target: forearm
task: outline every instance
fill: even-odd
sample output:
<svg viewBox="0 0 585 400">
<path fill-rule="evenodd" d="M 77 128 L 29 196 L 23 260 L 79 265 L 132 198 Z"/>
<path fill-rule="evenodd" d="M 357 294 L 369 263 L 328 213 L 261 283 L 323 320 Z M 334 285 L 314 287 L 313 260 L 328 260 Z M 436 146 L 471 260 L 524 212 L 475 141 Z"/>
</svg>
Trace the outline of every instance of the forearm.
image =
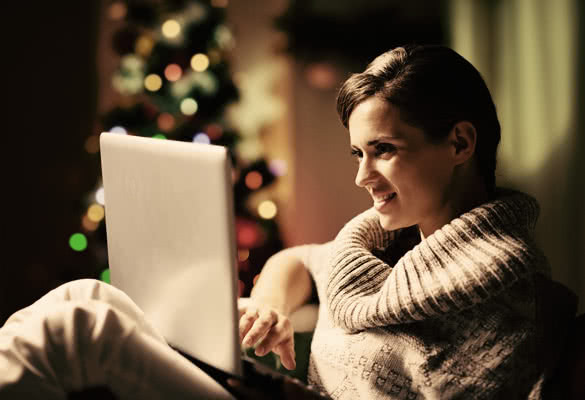
<svg viewBox="0 0 585 400">
<path fill-rule="evenodd" d="M 251 293 L 251 298 L 264 304 L 269 304 L 286 315 L 289 315 L 299 307 L 307 302 L 311 298 L 312 284 L 312 280 L 309 272 L 303 263 L 301 254 L 302 248 L 290 248 L 277 253 L 268 260 L 263 268 L 259 278 Z"/>
</svg>

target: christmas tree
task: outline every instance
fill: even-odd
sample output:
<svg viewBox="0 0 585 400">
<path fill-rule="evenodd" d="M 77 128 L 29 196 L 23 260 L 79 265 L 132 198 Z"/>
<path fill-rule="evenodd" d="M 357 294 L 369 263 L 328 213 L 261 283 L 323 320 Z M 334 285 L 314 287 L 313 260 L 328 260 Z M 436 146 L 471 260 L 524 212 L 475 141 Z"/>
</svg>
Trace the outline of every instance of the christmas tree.
<svg viewBox="0 0 585 400">
<path fill-rule="evenodd" d="M 236 42 L 225 22 L 225 0 L 212 0 L 136 1 L 112 1 L 107 10 L 110 18 L 124 22 L 115 34 L 112 45 L 120 59 L 119 67 L 112 78 L 112 84 L 119 95 L 119 101 L 101 117 L 99 130 L 164 139 L 216 144 L 228 148 L 233 166 L 234 198 L 240 279 L 240 295 L 248 295 L 265 260 L 282 247 L 276 222 L 277 206 L 273 201 L 265 200 L 258 204 L 250 200 L 252 195 L 270 185 L 282 172 L 282 164 L 277 160 L 253 159 L 242 157 L 237 149 L 241 139 L 237 131 L 224 116 L 226 107 L 238 99 L 238 90 L 229 71 L 229 54 Z M 87 210 L 82 217 L 82 231 L 71 235 L 70 246 L 74 251 L 90 251 L 99 265 L 101 279 L 109 281 L 106 244 L 103 188 L 99 184 L 93 192 L 88 194 Z M 99 135 L 88 138 L 86 145 L 87 152 L 99 154 Z"/>
</svg>

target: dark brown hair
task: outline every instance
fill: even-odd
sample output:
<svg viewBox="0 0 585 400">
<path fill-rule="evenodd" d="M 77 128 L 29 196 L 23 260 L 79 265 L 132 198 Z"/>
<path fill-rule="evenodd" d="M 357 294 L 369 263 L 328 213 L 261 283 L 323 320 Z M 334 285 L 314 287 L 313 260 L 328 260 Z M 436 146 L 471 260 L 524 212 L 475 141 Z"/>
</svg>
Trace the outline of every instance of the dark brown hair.
<svg viewBox="0 0 585 400">
<path fill-rule="evenodd" d="M 437 142 L 445 138 L 456 123 L 462 121 L 468 121 L 475 127 L 477 134 L 475 154 L 479 172 L 490 192 L 494 191 L 497 146 L 500 140 L 500 127 L 495 106 L 485 82 L 475 67 L 452 49 L 442 46 L 433 46 L 398 47 L 379 56 L 370 63 L 364 72 L 351 75 L 342 85 L 337 98 L 337 110 L 343 125 L 347 128 L 350 115 L 358 104 L 370 97 L 377 96 L 397 107 L 403 121 L 423 130 L 430 141 Z"/>
</svg>

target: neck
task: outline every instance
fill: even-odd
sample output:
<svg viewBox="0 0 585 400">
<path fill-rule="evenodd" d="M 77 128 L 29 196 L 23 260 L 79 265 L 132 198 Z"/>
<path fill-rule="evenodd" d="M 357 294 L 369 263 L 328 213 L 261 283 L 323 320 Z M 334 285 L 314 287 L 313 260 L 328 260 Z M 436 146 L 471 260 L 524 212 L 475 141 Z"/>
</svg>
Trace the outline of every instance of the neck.
<svg viewBox="0 0 585 400">
<path fill-rule="evenodd" d="M 481 205 L 490 200 L 490 196 L 486 187 L 481 179 L 475 179 L 457 186 L 453 189 L 449 199 L 444 205 L 443 210 L 442 217 L 436 219 L 430 224 L 419 224 L 419 229 L 421 240 L 430 235 L 435 231 L 459 216 Z"/>
</svg>

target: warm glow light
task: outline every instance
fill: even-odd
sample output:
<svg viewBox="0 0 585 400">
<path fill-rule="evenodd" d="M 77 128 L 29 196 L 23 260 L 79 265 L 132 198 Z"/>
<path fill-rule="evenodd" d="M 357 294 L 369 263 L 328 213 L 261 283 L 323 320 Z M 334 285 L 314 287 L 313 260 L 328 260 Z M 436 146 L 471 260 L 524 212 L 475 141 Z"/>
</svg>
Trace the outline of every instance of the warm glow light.
<svg viewBox="0 0 585 400">
<path fill-rule="evenodd" d="M 93 154 L 99 152 L 99 137 L 96 135 L 92 135 L 87 138 L 85 142 L 85 148 L 88 153 Z"/>
<path fill-rule="evenodd" d="M 220 124 L 213 123 L 208 125 L 205 128 L 205 130 L 210 139 L 215 140 L 219 139 L 223 134 L 223 130 Z"/>
<path fill-rule="evenodd" d="M 210 138 L 204 133 L 199 133 L 194 136 L 193 141 L 195 143 L 210 144 Z"/>
<path fill-rule="evenodd" d="M 126 5 L 122 2 L 116 2 L 111 4 L 108 10 L 109 16 L 112 20 L 119 20 L 125 17 L 127 13 L 127 9 Z"/>
<path fill-rule="evenodd" d="M 186 98 L 180 103 L 180 108 L 183 113 L 184 114 L 189 116 L 194 114 L 196 113 L 198 109 L 198 105 L 196 101 L 192 98 Z"/>
<path fill-rule="evenodd" d="M 172 82 L 176 81 L 180 79 L 182 75 L 182 71 L 181 67 L 177 64 L 169 64 L 165 69 L 164 73 L 166 78 L 170 81 Z"/>
<path fill-rule="evenodd" d="M 149 74 L 144 80 L 144 85 L 147 90 L 154 92 L 158 90 L 162 87 L 162 79 L 156 74 Z"/>
<path fill-rule="evenodd" d="M 141 35 L 137 40 L 135 44 L 135 52 L 145 57 L 149 56 L 154 46 L 154 41 L 151 37 L 146 35 Z"/>
<path fill-rule="evenodd" d="M 92 232 L 96 230 L 98 228 L 99 224 L 100 223 L 91 220 L 88 216 L 89 215 L 84 215 L 82 219 L 82 226 L 84 230 L 88 232 Z"/>
<path fill-rule="evenodd" d="M 101 187 L 96 191 L 95 195 L 95 199 L 98 204 L 105 205 L 105 192 L 103 187 Z"/>
<path fill-rule="evenodd" d="M 168 38 L 174 38 L 178 36 L 180 34 L 181 28 L 180 24 L 175 20 L 170 19 L 165 22 L 162 26 L 162 34 Z"/>
<path fill-rule="evenodd" d="M 277 207 L 275 203 L 269 200 L 268 200 L 261 202 L 258 208 L 258 212 L 261 217 L 265 219 L 271 219 L 275 217 L 277 213 Z"/>
<path fill-rule="evenodd" d="M 310 85 L 316 88 L 325 90 L 334 88 L 338 81 L 338 78 L 336 72 L 333 67 L 329 64 L 325 63 L 315 63 L 308 66 L 305 71 L 306 78 Z"/>
<path fill-rule="evenodd" d="M 74 233 L 69 239 L 69 244 L 72 249 L 76 251 L 84 251 L 87 247 L 87 243 L 88 245 L 87 239 L 85 235 L 81 233 Z"/>
<path fill-rule="evenodd" d="M 283 160 L 278 159 L 274 159 L 269 162 L 269 169 L 272 174 L 276 176 L 282 176 L 286 175 L 287 171 L 287 163 Z"/>
<path fill-rule="evenodd" d="M 99 222 L 103 219 L 105 215 L 104 208 L 102 205 L 98 204 L 92 204 L 88 209 L 87 215 L 90 220 L 94 222 Z"/>
<path fill-rule="evenodd" d="M 242 262 L 247 260 L 249 257 L 250 252 L 249 251 L 248 249 L 238 249 L 238 261 Z"/>
<path fill-rule="evenodd" d="M 257 171 L 251 171 L 246 175 L 245 179 L 245 183 L 248 188 L 252 190 L 255 190 L 261 187 L 263 180 L 262 175 Z"/>
<path fill-rule="evenodd" d="M 224 8 L 228 6 L 228 0 L 212 0 L 211 3 L 212 6 L 220 8 Z"/>
<path fill-rule="evenodd" d="M 172 130 L 175 124 L 175 118 L 169 113 L 162 113 L 158 116 L 157 121 L 157 125 L 159 129 L 165 132 Z"/>
<path fill-rule="evenodd" d="M 204 54 L 200 53 L 194 55 L 191 59 L 191 65 L 192 69 L 198 72 L 202 72 L 206 70 L 208 67 L 210 62 L 208 56 Z"/>
</svg>

